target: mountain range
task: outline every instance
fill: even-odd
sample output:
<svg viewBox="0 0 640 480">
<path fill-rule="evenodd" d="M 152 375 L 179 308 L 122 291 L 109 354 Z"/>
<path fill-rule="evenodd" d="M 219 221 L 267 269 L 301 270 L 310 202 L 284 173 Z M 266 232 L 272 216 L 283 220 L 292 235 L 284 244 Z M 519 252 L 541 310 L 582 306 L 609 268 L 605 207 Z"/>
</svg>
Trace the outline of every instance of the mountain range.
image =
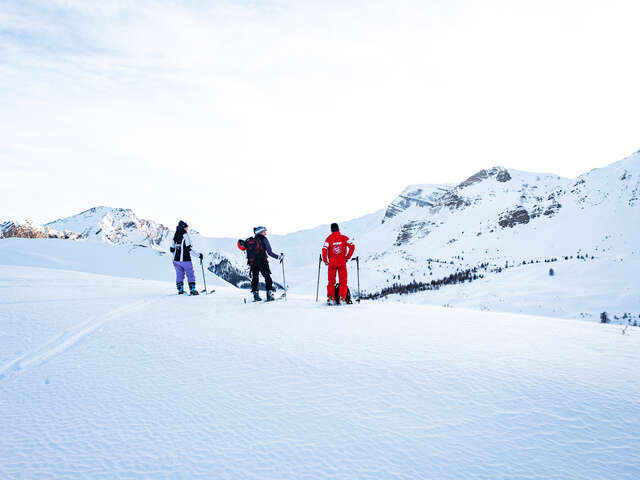
<svg viewBox="0 0 640 480">
<path fill-rule="evenodd" d="M 640 250 L 640 151 L 622 160 L 571 179 L 552 174 L 534 173 L 498 167 L 481 170 L 457 184 L 421 184 L 409 186 L 386 207 L 374 213 L 341 224 L 341 231 L 355 240 L 359 261 L 360 293 L 367 298 L 383 298 L 389 295 L 422 292 L 415 297 L 430 301 L 441 301 L 444 292 L 463 292 L 470 283 L 490 286 L 482 305 L 471 301 L 470 307 L 499 308 L 500 292 L 521 284 L 523 292 L 531 284 L 527 277 L 544 275 L 546 282 L 552 274 L 570 282 L 582 271 L 583 278 L 610 279 L 609 285 L 617 284 L 613 279 L 626 279 L 629 274 L 620 264 L 636 264 Z M 138 218 L 132 210 L 101 206 L 42 225 L 25 222 L 8 221 L 0 224 L 0 238 L 39 238 L 72 240 L 77 243 L 104 244 L 125 248 L 132 256 L 144 248 L 155 253 L 150 258 L 170 264 L 167 252 L 173 230 L 154 221 Z M 283 235 L 269 235 L 275 251 L 286 252 L 287 284 L 293 291 L 315 294 L 320 250 L 329 226 Z M 213 274 L 238 287 L 246 287 L 249 280 L 243 254 L 236 247 L 236 239 L 205 237 L 192 230 L 195 247 L 206 254 L 205 266 Z M 622 314 L 637 304 L 637 287 L 633 287 L 608 307 Z M 577 304 L 557 313 L 561 316 L 596 316 L 595 306 L 581 310 Z M 350 286 L 357 289 L 353 276 L 355 267 L 352 263 Z M 504 285 L 513 274 L 523 277 Z M 605 285 L 604 298 L 614 294 Z M 502 303 L 509 304 L 511 298 L 503 298 Z"/>
</svg>

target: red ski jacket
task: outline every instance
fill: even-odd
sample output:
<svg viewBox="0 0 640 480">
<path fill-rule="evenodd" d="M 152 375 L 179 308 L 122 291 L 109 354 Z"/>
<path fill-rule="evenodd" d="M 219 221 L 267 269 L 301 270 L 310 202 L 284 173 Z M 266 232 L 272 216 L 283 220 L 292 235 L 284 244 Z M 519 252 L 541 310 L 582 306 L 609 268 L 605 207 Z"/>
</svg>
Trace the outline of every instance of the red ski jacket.
<svg viewBox="0 0 640 480">
<path fill-rule="evenodd" d="M 338 231 L 328 236 L 325 241 L 322 251 L 322 257 L 324 262 L 332 266 L 338 266 L 345 265 L 348 260 L 352 257 L 355 249 L 355 245 L 349 241 L 349 238 Z"/>
</svg>

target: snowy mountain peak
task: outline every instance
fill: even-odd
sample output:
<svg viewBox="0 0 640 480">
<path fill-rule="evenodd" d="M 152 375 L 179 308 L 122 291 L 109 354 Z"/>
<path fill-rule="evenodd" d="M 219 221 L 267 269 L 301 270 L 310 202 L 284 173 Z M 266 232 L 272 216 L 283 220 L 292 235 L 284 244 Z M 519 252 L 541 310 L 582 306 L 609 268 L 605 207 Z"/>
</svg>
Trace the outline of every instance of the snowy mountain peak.
<svg viewBox="0 0 640 480">
<path fill-rule="evenodd" d="M 483 265 L 500 274 L 507 265 L 521 265 L 581 257 L 582 262 L 591 253 L 588 258 L 626 258 L 636 253 L 640 232 L 640 151 L 626 158 L 571 179 L 548 173 L 535 173 L 497 167 L 480 171 L 456 185 L 413 185 L 405 189 L 388 207 L 382 223 L 371 235 L 363 238 L 358 253 L 367 271 L 367 289 L 377 289 L 388 286 L 393 282 L 408 284 L 417 281 L 435 281 Z"/>
<path fill-rule="evenodd" d="M 169 229 L 161 224 L 148 220 L 139 218 L 131 209 L 117 208 L 102 206 L 98 206 L 69 217 L 56 220 L 45 225 L 58 230 L 64 229 L 79 233 L 82 239 L 96 239 L 113 244 L 134 244 L 162 248 L 161 244 L 166 240 L 169 234 Z"/>
<path fill-rule="evenodd" d="M 388 207 L 382 222 L 383 223 L 399 215 L 413 207 L 427 209 L 428 214 L 433 215 L 443 210 L 456 211 L 469 207 L 480 202 L 485 199 L 495 195 L 497 191 L 506 189 L 498 186 L 512 181 L 515 175 L 520 176 L 520 172 L 516 172 L 512 175 L 506 168 L 498 166 L 487 169 L 482 169 L 459 184 L 423 185 L 413 185 L 405 189 Z M 536 175 L 523 172 L 527 178 L 521 182 L 527 184 L 529 177 Z M 519 186 L 515 185 L 505 190 L 518 190 Z M 410 229 L 416 229 L 414 224 Z M 489 179 L 494 181 L 488 183 Z"/>
</svg>

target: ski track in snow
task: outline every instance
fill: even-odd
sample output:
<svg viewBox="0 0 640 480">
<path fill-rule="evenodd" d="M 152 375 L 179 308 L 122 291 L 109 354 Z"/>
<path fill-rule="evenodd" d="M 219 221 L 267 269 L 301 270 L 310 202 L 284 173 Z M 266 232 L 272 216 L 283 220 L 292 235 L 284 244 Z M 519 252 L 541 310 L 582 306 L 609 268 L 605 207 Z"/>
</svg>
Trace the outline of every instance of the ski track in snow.
<svg viewBox="0 0 640 480">
<path fill-rule="evenodd" d="M 22 285 L 3 288 L 2 293 L 14 303 L 0 306 L 0 314 L 52 296 L 52 283 L 85 285 L 87 299 L 110 293 L 122 304 L 86 320 L 91 303 L 33 303 L 31 313 L 45 324 L 52 310 L 79 321 L 4 366 L 0 390 L 0 478 L 5 479 L 199 479 L 487 479 L 636 480 L 640 475 L 640 331 L 622 335 L 618 326 L 382 302 L 328 308 L 296 295 L 283 302 L 244 305 L 238 292 L 222 289 L 207 297 L 167 296 L 174 285 L 114 279 L 120 289 L 136 293 L 126 298 L 119 289 L 105 293 L 104 277 L 50 270 L 0 266 L 0 277 L 23 276 Z M 7 344 L 0 334 L 0 352 L 16 351 L 16 345 Z"/>
<path fill-rule="evenodd" d="M 101 327 L 106 323 L 110 321 L 121 317 L 131 312 L 144 306 L 148 301 L 142 300 L 131 305 L 124 305 L 96 318 L 92 318 L 56 335 L 39 348 L 29 352 L 14 360 L 0 366 L 0 382 L 11 373 L 23 371 L 33 366 L 42 365 L 53 357 L 63 353 L 69 349 L 75 344 Z"/>
</svg>

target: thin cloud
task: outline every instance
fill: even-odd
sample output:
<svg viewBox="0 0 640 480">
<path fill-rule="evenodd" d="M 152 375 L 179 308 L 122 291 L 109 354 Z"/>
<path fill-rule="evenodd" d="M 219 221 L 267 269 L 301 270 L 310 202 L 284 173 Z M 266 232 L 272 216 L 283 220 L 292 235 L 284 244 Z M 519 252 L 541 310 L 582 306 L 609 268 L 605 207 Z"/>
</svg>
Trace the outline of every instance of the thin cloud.
<svg viewBox="0 0 640 480">
<path fill-rule="evenodd" d="M 119 202 L 169 223 L 189 208 L 205 232 L 220 234 L 239 232 L 245 223 L 268 223 L 274 232 L 313 226 L 329 217 L 347 218 L 380 208 L 408 183 L 456 181 L 478 169 L 498 164 L 521 169 L 553 171 L 568 176 L 611 162 L 637 149 L 637 123 L 632 112 L 640 107 L 635 85 L 640 68 L 634 64 L 636 2 L 517 2 L 494 1 L 480 5 L 472 1 L 336 2 L 114 2 L 32 1 L 4 3 L 0 16 L 0 127 L 9 141 L 0 143 L 1 172 L 8 165 L 29 165 L 32 174 L 20 177 L 11 197 L 0 193 L 0 202 L 15 205 L 15 216 L 39 215 L 42 221 L 90 204 Z M 27 195 L 34 183 L 54 199 L 46 205 Z M 74 192 L 58 202 L 55 191 Z M 55 165 L 56 178 L 51 178 L 49 165 Z"/>
</svg>

